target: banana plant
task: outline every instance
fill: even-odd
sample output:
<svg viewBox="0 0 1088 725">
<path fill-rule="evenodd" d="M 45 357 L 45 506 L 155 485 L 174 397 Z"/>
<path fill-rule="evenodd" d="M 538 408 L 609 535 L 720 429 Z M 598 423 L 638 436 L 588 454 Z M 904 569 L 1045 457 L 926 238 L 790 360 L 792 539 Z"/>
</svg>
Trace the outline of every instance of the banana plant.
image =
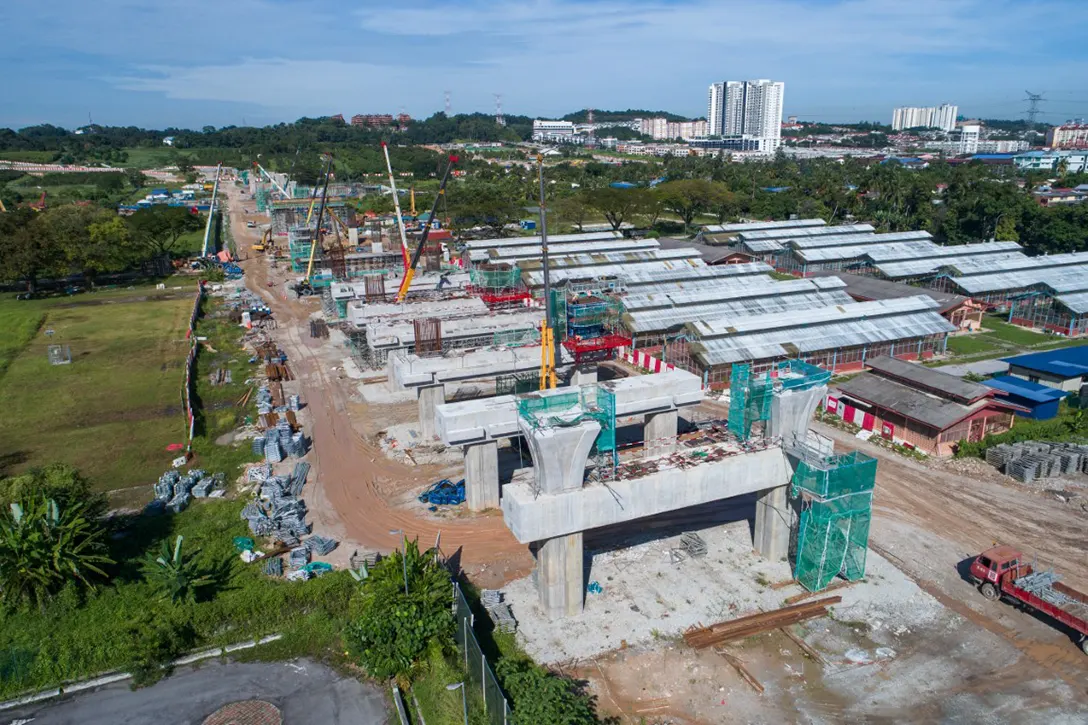
<svg viewBox="0 0 1088 725">
<path fill-rule="evenodd" d="M 195 551 L 187 557 L 183 553 L 183 535 L 178 535 L 171 549 L 168 541 L 163 541 L 161 553 L 147 566 L 147 577 L 160 591 L 163 596 L 174 603 L 192 603 L 196 601 L 200 589 L 213 583 L 212 577 L 204 573 L 195 558 Z"/>
</svg>

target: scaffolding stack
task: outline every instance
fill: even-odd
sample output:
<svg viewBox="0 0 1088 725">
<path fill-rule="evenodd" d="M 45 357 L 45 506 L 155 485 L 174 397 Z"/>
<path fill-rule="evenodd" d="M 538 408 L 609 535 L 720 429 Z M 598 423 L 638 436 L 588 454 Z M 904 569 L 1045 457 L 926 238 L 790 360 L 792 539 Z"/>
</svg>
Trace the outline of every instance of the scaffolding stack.
<svg viewBox="0 0 1088 725">
<path fill-rule="evenodd" d="M 877 464 L 875 459 L 858 452 L 835 456 L 823 456 L 813 449 L 800 450 L 801 457 L 791 482 L 791 495 L 801 498 L 801 511 L 796 544 L 795 579 L 810 591 L 822 591 L 839 575 L 852 582 L 864 578 L 868 537 L 872 511 L 872 500 Z"/>
<path fill-rule="evenodd" d="M 988 448 L 986 452 L 986 461 L 1000 471 L 1023 483 L 1030 483 L 1034 481 L 1083 471 L 1088 473 L 1088 445 L 1031 441 L 1009 444 L 1001 444 Z"/>
</svg>

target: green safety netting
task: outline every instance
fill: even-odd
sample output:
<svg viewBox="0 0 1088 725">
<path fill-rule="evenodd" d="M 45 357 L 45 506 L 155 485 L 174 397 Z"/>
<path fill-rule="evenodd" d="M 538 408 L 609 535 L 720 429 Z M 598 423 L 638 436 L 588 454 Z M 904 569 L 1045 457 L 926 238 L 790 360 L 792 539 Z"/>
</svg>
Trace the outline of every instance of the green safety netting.
<svg viewBox="0 0 1088 725">
<path fill-rule="evenodd" d="M 575 425 L 585 419 L 597 420 L 601 428 L 595 443 L 597 452 L 616 451 L 616 408 L 615 395 L 607 388 L 597 385 L 588 385 L 562 393 L 546 395 L 532 394 L 522 396 L 517 399 L 518 414 L 535 428 Z"/>
<path fill-rule="evenodd" d="M 519 329 L 498 331 L 493 334 L 492 343 L 493 346 L 509 347 L 516 347 L 540 345 L 541 337 L 540 330 L 535 328 Z"/>
<path fill-rule="evenodd" d="M 848 580 L 855 581 L 864 577 L 876 468 L 876 460 L 858 451 L 839 456 L 830 456 L 818 461 L 800 461 L 792 480 L 792 494 L 797 497 L 803 491 L 808 492 L 802 506 L 796 551 L 795 578 L 809 591 L 823 590 L 840 574 Z"/>
<path fill-rule="evenodd" d="M 485 289 L 497 290 L 515 287 L 520 283 L 520 270 L 515 266 L 511 267 L 491 268 L 482 266 L 469 270 L 470 280 L 474 286 Z"/>
<path fill-rule="evenodd" d="M 522 373 L 499 376 L 496 379 L 496 396 L 528 393 L 534 391 L 539 390 L 539 371 Z"/>
<path fill-rule="evenodd" d="M 752 424 L 757 421 L 765 421 L 769 419 L 774 390 L 773 382 L 768 374 L 751 376 L 749 364 L 734 364 L 731 369 L 730 390 L 730 409 L 728 423 L 728 429 L 741 440 L 745 440 L 749 437 Z"/>
</svg>

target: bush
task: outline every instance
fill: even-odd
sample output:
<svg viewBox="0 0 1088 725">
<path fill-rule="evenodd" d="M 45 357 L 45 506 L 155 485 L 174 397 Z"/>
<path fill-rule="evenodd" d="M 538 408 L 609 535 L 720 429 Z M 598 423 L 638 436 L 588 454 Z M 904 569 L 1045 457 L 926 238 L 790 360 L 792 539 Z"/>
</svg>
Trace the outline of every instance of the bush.
<svg viewBox="0 0 1088 725">
<path fill-rule="evenodd" d="M 496 673 L 512 702 L 513 715 L 516 722 L 533 723 L 548 723 L 554 725 L 593 725 L 599 722 L 595 712 L 595 699 L 585 692 L 584 684 L 567 678 L 558 676 L 524 658 L 503 658 L 497 663 Z"/>
<path fill-rule="evenodd" d="M 363 581 L 362 591 L 354 609 L 357 614 L 346 635 L 352 653 L 371 676 L 376 678 L 407 677 L 433 641 L 445 646 L 452 645 L 453 624 L 452 605 L 452 585 L 447 571 L 438 564 L 433 551 L 420 553 L 416 542 L 408 542 L 406 556 L 399 552 L 384 559 L 370 571 Z M 407 593 L 405 593 L 405 562 L 407 562 Z"/>
<path fill-rule="evenodd" d="M 85 513 L 88 517 L 97 518 L 105 512 L 106 501 L 104 496 L 91 490 L 89 481 L 81 475 L 75 467 L 64 463 L 53 463 L 42 467 L 34 468 L 24 474 L 0 480 L 0 508 L 7 510 L 11 504 L 33 498 L 43 497 L 53 500 L 63 509 L 73 505 L 85 504 Z"/>
<path fill-rule="evenodd" d="M 132 675 L 132 689 L 154 684 L 172 672 L 171 663 L 192 647 L 195 638 L 191 625 L 181 610 L 173 607 L 164 607 L 159 610 L 144 609 L 128 623 L 124 631 L 125 653 L 124 669 Z"/>
</svg>

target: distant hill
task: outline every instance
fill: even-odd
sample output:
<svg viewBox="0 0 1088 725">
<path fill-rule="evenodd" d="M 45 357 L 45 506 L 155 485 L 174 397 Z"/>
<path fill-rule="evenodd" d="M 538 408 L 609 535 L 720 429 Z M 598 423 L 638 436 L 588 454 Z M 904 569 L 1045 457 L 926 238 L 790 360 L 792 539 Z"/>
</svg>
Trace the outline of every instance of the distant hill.
<svg viewBox="0 0 1088 725">
<path fill-rule="evenodd" d="M 638 109 L 629 109 L 622 111 L 594 110 L 594 122 L 615 121 L 626 121 L 638 118 L 659 118 L 663 117 L 670 121 L 684 121 L 691 120 L 686 117 L 668 112 Z M 564 115 L 561 120 L 582 123 L 587 122 L 587 109 Z"/>
</svg>

